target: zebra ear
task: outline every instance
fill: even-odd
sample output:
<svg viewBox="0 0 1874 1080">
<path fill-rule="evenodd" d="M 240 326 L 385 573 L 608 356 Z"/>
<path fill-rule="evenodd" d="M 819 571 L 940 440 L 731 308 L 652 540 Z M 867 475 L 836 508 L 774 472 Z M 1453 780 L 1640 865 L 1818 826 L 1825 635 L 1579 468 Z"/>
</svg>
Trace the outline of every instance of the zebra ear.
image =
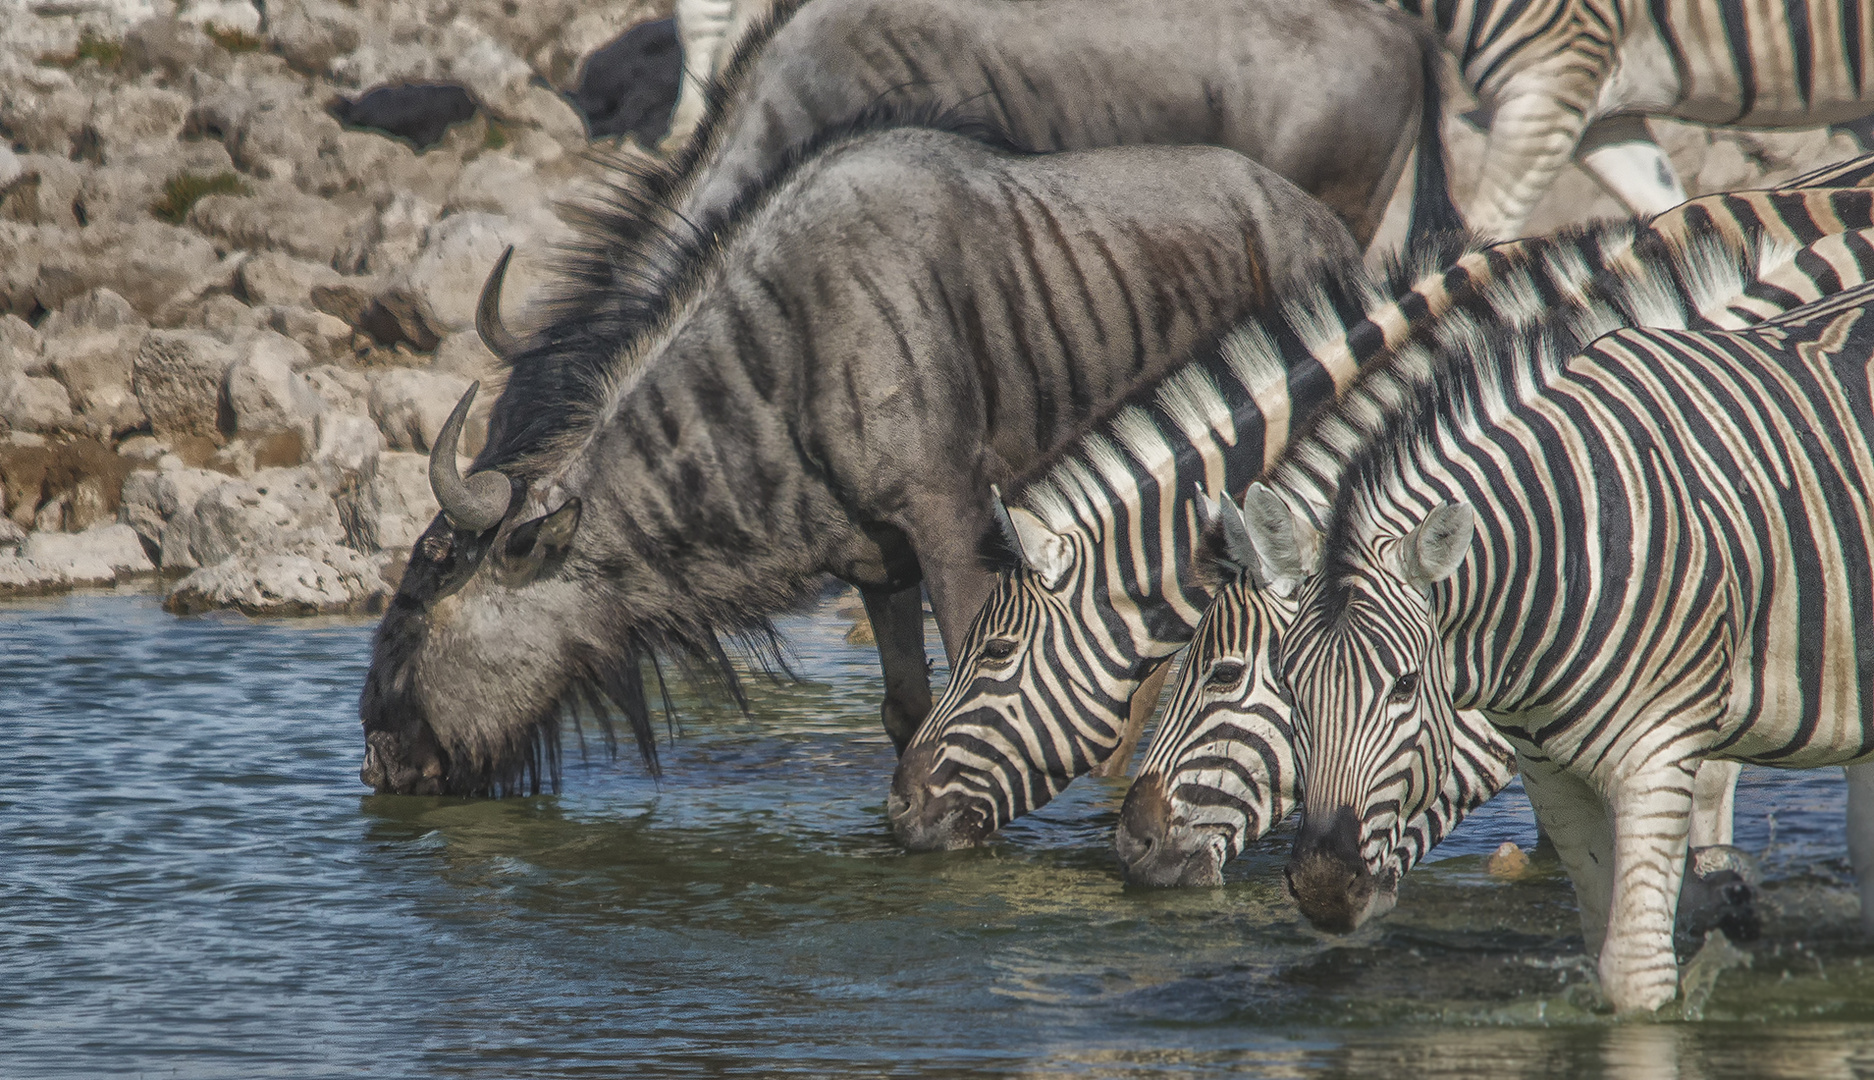
<svg viewBox="0 0 1874 1080">
<path fill-rule="evenodd" d="M 1422 589 L 1453 574 L 1464 559 L 1473 536 L 1475 520 L 1473 508 L 1465 503 L 1450 503 L 1432 510 L 1423 522 L 1404 539 L 1398 556 L 1406 579 Z"/>
<path fill-rule="evenodd" d="M 1258 481 L 1250 486 L 1242 507 L 1242 519 L 1250 544 L 1260 563 L 1261 578 L 1271 590 L 1282 596 L 1291 596 L 1304 580 L 1318 571 L 1320 564 L 1320 536 L 1313 526 L 1294 512 L 1280 494 Z"/>
<path fill-rule="evenodd" d="M 1243 512 L 1233 501 L 1226 497 L 1221 499 L 1217 514 L 1220 527 L 1223 550 L 1227 559 L 1243 571 L 1249 573 L 1259 585 L 1267 585 Z"/>
<path fill-rule="evenodd" d="M 1065 538 L 1051 530 L 1039 516 L 1021 507 L 1010 507 L 1002 500 L 999 490 L 992 488 L 998 518 L 1010 542 L 1016 549 L 1025 565 L 1035 573 L 1045 588 L 1052 590 L 1064 580 L 1073 563 L 1073 548 Z"/>
</svg>

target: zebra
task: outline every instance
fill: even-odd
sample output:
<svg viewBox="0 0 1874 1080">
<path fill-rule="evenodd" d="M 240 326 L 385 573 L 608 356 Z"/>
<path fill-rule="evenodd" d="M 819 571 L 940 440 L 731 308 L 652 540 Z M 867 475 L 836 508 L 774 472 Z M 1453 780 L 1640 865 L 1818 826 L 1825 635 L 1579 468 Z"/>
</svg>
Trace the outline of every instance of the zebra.
<svg viewBox="0 0 1874 1080">
<path fill-rule="evenodd" d="M 1298 519 L 1275 489 L 1251 487 L 1245 529 L 1271 589 L 1294 594 L 1297 612 L 1280 646 L 1278 674 L 1305 734 L 1303 825 L 1284 871 L 1302 912 L 1324 930 L 1346 931 L 1363 921 L 1383 853 L 1446 776 L 1459 708 L 1483 711 L 1516 747 L 1528 792 L 1576 886 L 1584 933 L 1608 1001 L 1621 1013 L 1653 1011 L 1677 993 L 1672 927 L 1698 763 L 1712 758 L 1797 768 L 1852 764 L 1874 755 L 1874 665 L 1865 645 L 1874 629 L 1874 384 L 1874 286 L 1862 285 L 1742 331 L 1620 328 L 1578 350 L 1566 335 L 1484 333 L 1381 421 L 1381 433 L 1349 463 L 1322 530 Z"/>
<path fill-rule="evenodd" d="M 1443 272 L 1426 275 L 1394 302 L 1300 304 L 1267 326 L 1245 325 L 1220 350 L 1196 357 L 1149 410 L 1122 411 L 1037 475 L 1002 506 L 1015 554 L 957 652 L 950 681 L 895 771 L 887 810 L 900 842 L 915 849 L 967 846 L 1042 804 L 1103 760 L 1122 765 L 1143 713 L 1156 698 L 1163 662 L 1187 641 L 1210 597 L 1204 583 L 1183 574 L 1200 531 L 1190 492 L 1242 488 L 1306 431 L 1317 409 L 1369 362 L 1403 343 L 1514 268 L 1548 281 L 1535 300 L 1519 291 L 1493 314 L 1513 325 L 1549 321 L 1552 309 L 1624 297 L 1632 322 L 1651 322 L 1650 305 L 1663 304 L 1659 318 L 1685 319 L 1674 292 L 1708 325 L 1747 325 L 1874 266 L 1866 251 L 1834 252 L 1831 235 L 1873 223 L 1874 192 L 1858 189 L 1739 193 L 1696 199 L 1641 228 L 1628 221 L 1471 251 Z M 1760 267 L 1727 292 L 1703 277 L 1680 281 L 1642 273 L 1647 264 L 1695 239 L 1728 247 L 1739 265 L 1762 245 L 1812 244 Z M 1394 295 L 1393 288 L 1368 286 L 1366 297 Z M 1241 366 L 1251 354 L 1268 354 L 1258 365 Z"/>
<path fill-rule="evenodd" d="M 1415 228 L 1462 227 L 1445 179 L 1437 74 L 1443 61 L 1436 37 L 1417 21 L 1364 0 L 1160 0 L 1148 6 L 1124 0 L 785 0 L 754 25 L 710 86 L 708 111 L 672 161 L 646 170 L 646 183 L 670 203 L 670 227 L 707 226 L 739 205 L 754 184 L 824 132 L 854 122 L 882 104 L 900 112 L 916 109 L 987 122 L 1015 145 L 1037 152 L 1141 144 L 1208 144 L 1228 147 L 1251 157 L 1326 203 L 1364 245 L 1371 242 L 1416 145 Z"/>
<path fill-rule="evenodd" d="M 1163 372 L 1297 279 L 1361 257 L 1346 229 L 1322 205 L 1244 156 L 1216 147 L 1127 147 L 1031 156 L 917 123 L 840 135 L 753 197 L 740 216 L 702 238 L 624 260 L 663 276 L 618 288 L 620 237 L 663 239 L 643 218 L 661 212 L 623 187 L 585 221 L 549 325 L 513 352 L 474 473 L 459 476 L 449 438 L 433 445 L 431 482 L 443 511 L 420 539 L 380 626 L 360 703 L 367 753 L 360 777 L 382 792 L 484 794 L 530 790 L 553 776 L 564 709 L 623 714 L 654 773 L 646 656 L 691 657 L 693 669 L 728 673 L 721 638 L 772 642 L 769 618 L 832 574 L 859 587 L 875 632 L 886 687 L 880 716 L 896 747 L 906 742 L 930 705 L 921 592 L 926 585 L 945 647 L 960 640 L 993 583 L 974 546 L 993 519 L 982 493 L 1067 439 L 1136 384 Z M 499 272 L 484 292 L 483 316 L 494 311 Z"/>
<path fill-rule="evenodd" d="M 1821 125 L 1855 119 L 1874 111 L 1874 3 L 1869 0 L 1789 0 L 1769 5 L 1724 0 L 1383 0 L 1435 26 L 1491 121 L 1481 178 L 1465 216 L 1470 227 L 1493 236 L 1517 236 L 1531 211 L 1571 156 L 1637 214 L 1663 211 L 1687 198 L 1670 162 L 1646 129 L 1645 116 L 1662 116 L 1706 124 L 1761 128 Z"/>
</svg>

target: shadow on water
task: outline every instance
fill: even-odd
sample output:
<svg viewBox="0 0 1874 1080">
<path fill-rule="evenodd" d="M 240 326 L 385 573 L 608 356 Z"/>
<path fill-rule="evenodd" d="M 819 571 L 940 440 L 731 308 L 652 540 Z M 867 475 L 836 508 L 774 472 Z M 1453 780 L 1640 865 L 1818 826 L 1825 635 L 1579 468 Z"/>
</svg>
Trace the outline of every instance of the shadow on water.
<svg viewBox="0 0 1874 1080">
<path fill-rule="evenodd" d="M 1874 950 L 1860 938 L 1841 837 L 1840 774 L 1748 770 L 1740 793 L 1739 846 L 1766 853 L 1766 935 L 1718 979 L 1697 1023 L 1618 1024 L 1596 1008 L 1569 888 L 1552 862 L 1513 882 L 1486 875 L 1481 857 L 1505 840 L 1533 842 L 1527 804 L 1513 788 L 1469 821 L 1404 886 L 1394 914 L 1350 938 L 1326 939 L 1299 923 L 1278 882 L 1289 835 L 1269 836 L 1231 867 L 1224 889 L 1149 892 L 1120 885 L 1108 844 L 1124 784 L 1085 780 L 984 850 L 909 857 L 893 846 L 882 808 L 893 755 L 877 725 L 872 655 L 844 643 L 845 622 L 827 610 L 787 622 L 802 683 L 754 684 L 750 716 L 684 707 L 658 782 L 631 759 L 569 751 L 562 794 L 500 801 L 370 796 L 357 783 L 356 691 L 368 656 L 369 624 L 349 619 L 295 624 L 164 616 L 149 599 L 101 594 L 0 608 L 0 751 L 13 779 L 0 798 L 0 1075 L 353 1076 L 1359 1076 L 1850 1077 L 1874 1070 Z"/>
</svg>

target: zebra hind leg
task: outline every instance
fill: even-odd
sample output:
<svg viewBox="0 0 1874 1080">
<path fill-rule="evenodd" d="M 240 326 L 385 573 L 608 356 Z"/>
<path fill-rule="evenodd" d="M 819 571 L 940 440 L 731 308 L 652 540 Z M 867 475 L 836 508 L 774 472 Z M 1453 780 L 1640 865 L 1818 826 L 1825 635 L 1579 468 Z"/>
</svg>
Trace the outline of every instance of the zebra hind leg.
<svg viewBox="0 0 1874 1080">
<path fill-rule="evenodd" d="M 1635 214 L 1657 214 L 1684 203 L 1688 197 L 1665 152 L 1652 137 L 1643 117 L 1630 115 L 1604 118 L 1594 122 L 1583 136 L 1575 151 L 1575 160 Z"/>
</svg>

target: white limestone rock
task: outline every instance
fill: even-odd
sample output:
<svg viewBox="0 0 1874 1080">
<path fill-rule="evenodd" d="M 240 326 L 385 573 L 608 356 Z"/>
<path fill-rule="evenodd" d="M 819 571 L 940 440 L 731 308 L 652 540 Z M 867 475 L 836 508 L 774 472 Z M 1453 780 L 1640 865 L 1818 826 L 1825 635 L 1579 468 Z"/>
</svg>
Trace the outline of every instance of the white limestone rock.
<svg viewBox="0 0 1874 1080">
<path fill-rule="evenodd" d="M 384 558 L 365 555 L 336 543 L 306 543 L 282 551 L 252 551 L 235 554 L 209 567 L 197 570 L 178 582 L 164 598 L 165 609 L 180 614 L 231 608 L 256 616 L 303 616 L 380 610 L 389 589 L 381 574 Z"/>
<path fill-rule="evenodd" d="M 171 519 L 191 511 L 199 498 L 230 480 L 224 473 L 182 466 L 168 469 L 132 471 L 125 479 L 120 502 L 120 520 L 159 551 L 164 530 Z"/>
<path fill-rule="evenodd" d="M 344 532 L 330 493 L 313 468 L 263 468 L 247 478 L 230 480 L 202 495 L 188 512 L 178 514 L 164 529 L 161 548 L 163 569 L 210 566 L 238 552 L 279 551 L 305 542 L 341 542 Z"/>
<path fill-rule="evenodd" d="M 214 437 L 219 433 L 219 392 L 228 369 L 238 357 L 236 350 L 211 333 L 199 330 L 156 330 L 146 335 L 133 365 L 133 390 L 150 421 L 153 433 L 160 437 L 191 435 Z"/>
<path fill-rule="evenodd" d="M 394 368 L 386 371 L 372 379 L 369 401 L 370 414 L 384 434 L 391 449 L 428 452 L 446 419 L 468 387 L 470 381 L 459 376 L 412 368 Z"/>
</svg>

